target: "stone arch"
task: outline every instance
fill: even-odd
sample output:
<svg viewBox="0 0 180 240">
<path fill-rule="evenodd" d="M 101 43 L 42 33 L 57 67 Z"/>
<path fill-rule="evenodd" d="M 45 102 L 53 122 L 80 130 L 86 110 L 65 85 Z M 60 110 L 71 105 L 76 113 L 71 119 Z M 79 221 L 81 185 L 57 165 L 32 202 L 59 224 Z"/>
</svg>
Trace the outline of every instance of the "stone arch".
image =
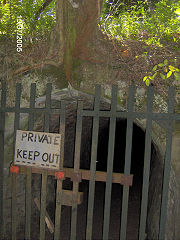
<svg viewBox="0 0 180 240">
<path fill-rule="evenodd" d="M 148 239 L 158 239 L 159 223 L 159 219 L 162 187 L 163 165 L 165 153 L 165 149 L 164 145 L 159 138 L 161 132 L 157 126 L 153 126 L 152 135 L 152 145 L 151 164 L 150 175 L 149 198 L 148 205 L 147 228 Z M 65 143 L 65 167 L 73 167 L 73 159 L 75 135 L 76 115 L 77 100 L 82 100 L 84 104 L 85 109 L 93 109 L 93 102 L 94 96 L 71 89 L 65 89 L 52 94 L 52 107 L 59 107 L 62 99 L 67 100 L 66 130 Z M 170 178 L 168 207 L 167 218 L 166 239 L 176 239 L 180 236 L 179 232 L 178 223 L 180 223 L 180 214 L 179 204 L 180 198 L 179 183 L 177 179 L 178 164 L 179 154 L 178 148 L 179 140 L 179 134 L 175 134 L 173 138 L 172 165 L 172 169 Z M 81 152 L 81 167 L 88 169 L 90 164 L 91 138 L 92 119 L 88 118 L 83 119 L 82 149 Z M 100 159 L 102 150 L 107 146 L 108 122 L 107 118 L 100 120 L 99 139 L 102 145 L 99 148 L 98 156 Z M 126 119 L 117 119 L 117 129 L 116 139 L 119 144 L 120 145 L 124 144 L 125 134 L 124 130 L 126 123 Z M 55 181 L 51 179 L 48 183 L 48 195 L 47 197 L 48 211 L 55 207 L 53 201 L 55 194 Z M 144 138 L 145 128 L 145 121 L 136 119 L 134 122 L 134 129 L 136 129 L 136 134 L 141 136 L 141 140 L 139 148 L 140 150 Z M 50 132 L 59 132 L 59 115 L 55 115 L 51 117 L 50 126 Z M 40 176 L 33 176 L 33 189 L 35 192 L 39 192 L 40 182 Z M 19 177 L 19 187 L 18 194 L 24 196 L 25 177 Z M 110 109 L 110 100 L 101 97 L 101 109 Z M 9 150 L 9 145 L 6 148 L 6 156 L 10 158 L 6 160 L 6 164 L 12 162 L 12 155 Z M 45 97 L 40 97 L 36 102 L 37 107 L 44 105 Z M 10 208 L 9 191 L 5 190 L 7 199 L 5 208 Z M 97 163 L 98 170 L 104 170 L 106 162 L 101 162 Z M 137 174 L 138 170 L 135 159 L 132 163 L 132 170 Z M 114 166 L 114 170 L 120 169 L 123 170 L 121 165 L 117 161 Z M 10 181 L 7 168 L 7 173 L 5 169 L 5 180 L 7 179 L 7 188 Z M 142 168 L 143 161 L 142 159 L 143 153 L 138 163 Z M 40 124 L 35 130 L 42 130 L 43 126 Z M 33 208 L 33 216 L 37 215 L 37 209 Z M 23 199 L 19 203 L 19 207 L 24 206 Z M 7 214 L 7 222 L 10 222 L 10 213 Z M 117 139 L 123 131 L 124 138 Z M 135 157 L 136 160 L 139 156 L 134 149 Z M 119 105 L 117 109 L 124 111 Z M 108 151 L 104 151 L 104 157 Z M 142 177 L 142 170 L 139 176 Z M 48 235 L 48 240 L 52 239 Z M 118 152 L 116 158 L 119 158 Z M 133 144 L 137 144 L 135 140 Z M 118 143 L 117 145 L 117 153 L 118 151 Z M 35 228 L 38 228 L 35 223 Z M 23 229 L 20 226 L 19 229 Z"/>
<path fill-rule="evenodd" d="M 148 237 L 151 239 L 158 239 L 161 198 L 164 154 L 163 150 L 158 140 L 157 135 L 153 129 L 152 136 L 152 147 L 151 160 L 150 175 L 149 196 L 148 205 L 147 230 Z M 67 108 L 66 125 L 65 156 L 65 166 L 69 167 L 73 167 L 73 153 L 75 138 L 76 112 L 76 100 L 82 100 L 84 104 L 85 109 L 93 109 L 93 96 L 77 91 L 71 91 L 71 97 L 73 101 L 71 99 Z M 144 157 L 145 125 L 145 121 L 135 119 L 133 126 L 134 130 L 133 137 L 132 156 L 131 171 L 134 175 L 136 184 L 141 184 L 138 195 L 141 196 L 143 171 Z M 107 158 L 108 136 L 109 126 L 108 128 L 109 120 L 105 118 L 101 118 L 99 124 L 99 142 L 97 156 L 97 170 L 106 171 Z M 91 146 L 92 134 L 92 118 L 88 117 L 84 117 L 83 121 L 83 125 L 81 149 L 81 168 L 90 169 Z M 116 136 L 114 170 L 116 172 L 123 172 L 123 168 L 124 160 L 120 164 L 117 160 L 119 157 L 124 158 L 125 156 L 126 119 L 117 119 L 116 128 Z M 101 110 L 110 109 L 110 101 L 102 97 L 101 102 Z M 118 109 L 123 111 L 125 110 L 118 106 Z M 156 185 L 156 191 L 154 191 L 154 182 Z M 118 149 L 118 145 L 122 145 L 121 149 Z M 102 162 L 102 157 L 106 161 Z M 118 136 L 122 134 L 122 138 Z M 123 151 L 121 154 L 119 150 Z M 69 146 L 73 146 L 70 149 Z"/>
</svg>

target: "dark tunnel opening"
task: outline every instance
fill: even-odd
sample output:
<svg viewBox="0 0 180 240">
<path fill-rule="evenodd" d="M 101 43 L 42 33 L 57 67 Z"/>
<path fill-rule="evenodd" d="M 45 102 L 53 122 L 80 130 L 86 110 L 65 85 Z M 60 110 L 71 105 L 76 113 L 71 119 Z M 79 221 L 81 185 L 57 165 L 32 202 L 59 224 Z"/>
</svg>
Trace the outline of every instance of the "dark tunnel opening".
<svg viewBox="0 0 180 240">
<path fill-rule="evenodd" d="M 131 160 L 131 174 L 133 174 L 133 184 L 129 189 L 128 215 L 127 220 L 127 240 L 134 240 L 138 239 L 140 212 L 143 174 L 145 139 L 145 132 L 135 123 L 133 123 L 132 149 Z M 110 217 L 109 240 L 117 240 L 120 236 L 120 231 L 122 207 L 123 185 L 112 182 L 111 200 Z M 106 182 L 95 182 L 94 206 L 93 213 L 93 226 L 92 228 L 93 234 L 92 240 L 98 240 L 102 239 L 103 226 L 104 212 Z M 127 120 L 118 118 L 116 122 L 115 140 L 114 157 L 113 172 L 118 173 L 124 173 L 125 154 L 126 142 L 126 130 Z M 99 118 L 99 129 L 97 155 L 96 170 L 106 172 L 107 168 L 108 143 L 109 135 L 109 118 Z M 65 143 L 64 167 L 73 168 L 75 141 L 76 117 L 76 111 L 70 108 L 67 117 Z M 83 121 L 81 143 L 80 168 L 83 169 L 90 170 L 93 120 L 92 117 L 83 117 Z M 77 220 L 77 239 L 86 239 L 86 234 L 87 212 L 88 203 L 89 181 L 83 180 L 79 185 L 79 191 L 83 193 L 83 204 L 78 205 Z M 60 234 L 61 239 L 66 240 L 70 239 L 71 225 L 71 207 L 62 205 L 62 208 Z M 50 198 L 47 202 L 47 211 L 54 225 L 55 223 L 55 210 L 56 180 L 54 179 L 49 181 L 48 190 Z M 153 182 L 157 180 L 153 169 L 159 169 L 159 163 L 155 146 L 152 142 L 150 178 Z M 73 185 L 71 179 L 66 179 L 63 183 L 63 189 L 73 190 Z M 46 239 L 50 240 L 54 238 L 46 226 Z M 59 120 L 55 123 L 53 119 L 53 126 L 58 126 L 52 130 L 58 132 Z M 154 195 L 149 194 L 149 198 L 148 203 L 154 201 Z M 37 229 L 38 214 L 37 221 L 32 222 L 37 226 L 33 226 Z M 149 188 L 153 189 L 154 187 L 151 183 Z M 33 238 L 37 238 L 36 232 Z M 154 209 L 149 208 L 152 213 Z"/>
<path fill-rule="evenodd" d="M 142 170 L 144 162 L 144 151 L 145 137 L 145 133 L 135 124 L 133 124 L 132 148 L 131 151 L 131 174 L 134 174 L 135 178 L 138 177 L 142 177 Z M 113 172 L 124 172 L 125 157 L 126 141 L 126 134 L 127 120 L 117 119 L 116 123 L 115 142 L 113 166 Z M 107 162 L 108 148 L 109 130 L 109 126 L 105 127 L 107 128 L 100 128 L 98 145 L 97 160 L 97 170 L 106 171 L 107 171 Z M 100 124 L 101 126 L 101 121 Z"/>
<path fill-rule="evenodd" d="M 131 155 L 131 174 L 133 174 L 133 185 L 130 189 L 128 209 L 127 234 L 127 239 L 138 239 L 138 231 L 139 225 L 140 209 L 142 186 L 144 159 L 145 134 L 141 128 L 134 123 L 133 126 L 132 144 Z M 110 228 L 109 231 L 109 239 L 119 239 L 120 229 L 120 223 L 121 219 L 123 186 L 112 182 L 111 203 Z M 126 142 L 126 133 L 127 121 L 124 119 L 117 119 L 116 123 L 115 140 L 114 154 L 113 167 L 113 172 L 118 173 L 124 173 L 125 156 Z M 95 189 L 94 215 L 93 230 L 93 239 L 102 239 L 103 224 L 104 212 L 104 207 L 105 195 L 106 183 L 100 182 L 96 182 Z M 98 147 L 97 153 L 96 170 L 106 172 L 107 170 L 108 147 L 109 139 L 109 118 L 100 118 L 99 128 Z M 79 187 L 88 194 L 88 181 L 84 181 Z M 81 168 L 90 169 L 90 161 L 91 155 L 89 154 L 89 159 L 87 160 L 88 166 L 83 163 Z M 81 154 L 81 159 L 84 159 L 84 154 L 83 150 Z M 87 159 L 87 150 L 85 153 Z M 92 141 L 92 134 L 90 138 Z M 86 218 L 84 220 L 86 223 Z"/>
<path fill-rule="evenodd" d="M 142 170 L 144 162 L 145 134 L 143 130 L 134 123 L 133 124 L 132 144 L 131 155 L 131 174 L 134 174 L 136 178 L 142 177 Z M 114 156 L 113 165 L 113 172 L 119 173 L 124 171 L 125 156 L 126 142 L 126 133 L 127 121 L 124 119 L 117 119 L 116 123 L 115 138 Z M 109 118 L 100 119 L 99 127 L 98 146 L 97 152 L 96 171 L 107 171 L 108 144 L 109 138 Z M 87 128 L 85 128 L 84 131 L 86 135 L 83 140 L 81 150 L 81 169 L 90 169 L 91 154 L 92 132 L 87 132 Z M 84 125 L 86 125 L 87 121 L 84 121 Z"/>
<path fill-rule="evenodd" d="M 133 126 L 132 145 L 131 164 L 131 174 L 133 174 L 133 184 L 129 191 L 128 215 L 127 226 L 127 240 L 134 240 L 138 239 L 139 223 L 143 176 L 144 157 L 145 137 L 145 132 L 134 123 Z M 109 240 L 114 240 L 119 239 L 120 233 L 120 228 L 122 205 L 123 186 L 116 183 L 112 183 L 111 200 L 110 217 Z M 93 240 L 98 240 L 102 239 L 103 226 L 104 212 L 105 194 L 106 186 L 106 182 L 95 182 L 95 189 L 94 206 L 93 215 Z M 113 172 L 118 173 L 124 173 L 126 138 L 126 129 L 127 121 L 124 119 L 117 119 L 116 124 L 115 140 Z M 100 171 L 107 172 L 108 141 L 109 137 L 109 118 L 101 118 L 99 124 L 99 130 L 98 143 L 96 167 L 96 171 Z M 89 181 L 83 180 L 79 186 L 79 191 L 83 192 L 83 203 L 78 206 L 77 225 L 77 233 L 78 239 L 86 239 L 86 234 L 87 212 L 88 203 Z M 81 169 L 90 169 L 92 136 L 92 119 L 88 118 L 84 118 L 83 125 L 83 129 L 84 135 L 82 136 L 81 151 Z M 64 239 L 70 239 L 71 207 L 67 207 L 63 206 L 63 214 L 65 219 L 61 224 L 61 237 Z M 72 182 L 68 181 L 64 181 L 64 188 L 72 189 Z M 153 143 L 152 145 L 152 151 L 153 149 Z"/>
<path fill-rule="evenodd" d="M 127 218 L 127 240 L 134 240 L 138 239 L 141 200 L 143 175 L 145 142 L 145 121 L 139 121 L 138 119 L 133 122 L 133 128 L 131 164 L 131 174 L 133 174 L 133 185 L 129 189 L 128 215 Z M 160 151 L 160 147 L 157 143 L 156 138 L 152 137 L 151 148 L 150 177 L 148 197 L 148 208 L 146 225 L 147 239 L 157 239 L 159 228 L 159 220 L 162 188 L 163 156 Z M 77 107 L 77 102 L 71 99 L 66 108 L 65 140 L 64 149 L 64 168 L 73 168 L 74 164 L 75 137 L 76 133 Z M 120 184 L 116 183 L 112 183 L 110 215 L 109 236 L 108 240 L 113 240 L 120 239 L 120 233 L 122 206 L 123 191 L 124 187 Z M 95 181 L 95 186 L 92 230 L 93 232 L 92 240 L 98 240 L 102 239 L 103 226 L 104 216 L 108 213 L 104 213 L 106 182 Z M 126 148 L 130 151 L 129 143 L 126 147 L 126 128 L 127 120 L 118 118 L 116 122 L 114 156 L 113 173 L 124 173 L 125 155 Z M 108 143 L 109 139 L 109 118 L 105 118 L 99 117 L 99 128 L 96 165 L 96 171 L 107 172 Z M 80 168 L 90 170 L 93 122 L 93 117 L 83 117 L 81 142 L 80 163 Z M 32 211 L 31 228 L 32 230 L 31 239 L 39 239 L 40 221 L 40 211 L 34 201 L 37 197 L 41 201 L 41 187 L 42 179 L 40 174 L 32 173 Z M 82 204 L 78 205 L 77 218 L 77 235 L 76 239 L 81 240 L 86 239 L 87 210 L 88 204 L 89 180 L 83 180 L 79 185 L 79 191 L 83 193 L 83 200 Z M 49 216 L 53 226 L 55 226 L 56 192 L 57 181 L 54 176 L 49 175 L 47 181 L 46 210 Z M 71 215 L 72 207 L 63 205 L 62 204 L 60 234 L 60 238 L 64 240 L 70 239 L 71 225 Z M 50 132 L 55 133 L 60 133 L 60 118 L 59 114 L 51 115 L 50 122 Z M 18 226 L 17 232 L 20 239 L 24 239 L 25 225 L 24 219 L 25 215 L 22 211 L 22 217 Z M 72 190 L 73 184 L 70 178 L 66 178 L 63 182 L 63 189 Z M 54 240 L 54 232 L 51 232 L 46 224 L 45 226 L 46 235 L 45 240 Z M 93 101 L 90 103 L 83 99 L 85 107 L 83 109 L 93 110 Z M 100 110 L 110 110 L 110 103 L 103 102 Z M 37 118 L 38 125 L 36 131 L 43 131 L 43 126 L 42 119 L 38 122 L 39 118 Z M 22 193 L 18 200 L 21 205 L 25 209 Z M 23 185 L 25 182 L 25 178 L 21 176 Z M 59 100 L 57 102 L 59 107 Z"/>
<path fill-rule="evenodd" d="M 129 197 L 128 210 L 127 233 L 127 239 L 138 239 L 138 234 L 140 211 L 140 207 L 142 187 L 144 159 L 145 135 L 141 128 L 134 123 L 133 126 L 132 142 L 131 155 L 131 168 L 130 173 L 133 174 L 133 185 L 130 189 Z M 125 154 L 126 148 L 129 148 L 130 143 L 126 146 L 126 136 L 127 121 L 124 119 L 117 119 L 116 123 L 115 142 L 114 153 L 113 168 L 113 172 L 118 173 L 124 173 L 125 158 Z M 109 239 L 119 239 L 121 215 L 122 209 L 122 204 L 123 186 L 118 184 L 112 183 L 111 210 L 110 226 Z M 98 149 L 97 156 L 97 171 L 107 171 L 107 165 L 109 129 L 109 121 L 106 128 L 100 128 L 99 137 Z M 101 120 L 100 125 L 101 127 Z M 105 189 L 105 183 L 104 186 Z"/>
</svg>

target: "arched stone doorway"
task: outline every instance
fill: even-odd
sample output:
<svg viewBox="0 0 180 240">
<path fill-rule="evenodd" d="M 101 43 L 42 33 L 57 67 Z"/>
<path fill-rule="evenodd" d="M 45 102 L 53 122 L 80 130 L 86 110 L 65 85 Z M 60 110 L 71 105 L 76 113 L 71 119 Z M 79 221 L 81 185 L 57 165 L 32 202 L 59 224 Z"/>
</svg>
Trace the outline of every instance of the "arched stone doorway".
<svg viewBox="0 0 180 240">
<path fill-rule="evenodd" d="M 134 121 L 133 128 L 132 159 L 131 166 L 131 173 L 134 174 L 133 186 L 130 187 L 128 221 L 127 224 L 127 239 L 131 239 L 135 237 L 134 239 L 138 239 L 138 233 L 140 213 L 142 189 L 144 158 L 145 132 L 144 123 L 137 120 Z M 157 145 L 152 141 L 151 165 L 150 172 L 150 179 L 148 209 L 148 213 L 149 219 L 154 218 L 154 220 L 147 221 L 147 229 L 146 231 L 149 236 L 158 236 L 158 232 L 159 228 L 158 224 L 160 215 L 160 207 L 162 184 L 162 164 L 163 160 Z M 65 167 L 73 167 L 73 153 L 75 137 L 76 115 L 76 101 L 67 107 L 66 126 L 65 159 Z M 126 119 L 120 119 L 118 118 L 116 122 L 116 129 L 115 146 L 113 171 L 116 172 L 123 173 L 125 157 L 126 137 Z M 110 233 L 111 239 L 119 239 L 122 200 L 123 186 L 116 184 L 112 184 L 111 210 Z M 99 124 L 99 132 L 96 171 L 107 171 L 108 140 L 109 130 L 109 118 L 101 118 Z M 101 239 L 102 237 L 104 197 L 105 191 L 105 183 L 97 182 L 96 185 L 95 199 L 93 232 L 94 234 L 94 239 Z M 90 169 L 92 132 L 92 117 L 83 117 L 83 124 L 81 150 L 81 169 Z M 84 192 L 84 201 L 80 208 L 77 227 L 79 232 L 79 238 L 85 238 L 86 220 L 88 193 L 88 189 L 89 185 L 88 181 L 83 181 L 80 185 L 80 190 Z M 63 240 L 66 236 L 69 240 L 70 228 L 70 223 L 71 207 L 64 207 L 64 213 L 66 217 L 65 223 L 62 223 L 63 235 Z M 78 100 L 83 100 L 85 109 L 92 109 L 93 103 L 93 97 L 80 93 L 81 96 Z M 110 105 L 108 100 L 103 99 L 101 103 L 102 109 L 109 109 Z M 64 188 L 72 189 L 72 185 L 69 181 L 64 183 Z M 154 193 L 154 183 L 156 183 L 156 190 Z"/>
<path fill-rule="evenodd" d="M 131 171 L 134 175 L 134 183 L 130 191 L 127 236 L 131 237 L 131 229 L 134 236 L 138 234 L 138 226 L 141 195 L 142 178 L 143 166 L 145 126 L 144 122 L 136 119 L 133 126 L 133 139 L 132 158 Z M 160 133 L 153 131 L 150 176 L 150 182 L 148 200 L 148 211 L 146 229 L 147 235 L 149 239 L 157 239 L 159 228 L 159 220 L 162 185 L 163 163 L 164 155 L 161 146 L 158 142 L 156 136 Z M 76 114 L 77 100 L 83 101 L 85 109 L 93 109 L 93 96 L 72 90 L 64 90 L 52 95 L 52 107 L 58 107 L 62 99 L 67 100 L 66 123 L 65 152 L 64 167 L 73 167 L 74 144 L 75 138 Z M 123 172 L 125 148 L 126 119 L 117 119 L 116 126 L 115 151 L 114 160 L 114 172 Z M 111 216 L 110 229 L 110 234 L 114 240 L 119 236 L 121 206 L 122 188 L 119 184 L 112 184 L 112 195 L 111 199 L 112 205 L 112 213 L 117 214 L 116 217 Z M 97 165 L 97 170 L 106 171 L 107 161 L 107 150 L 109 123 L 108 118 L 101 118 L 99 125 L 99 139 Z M 91 117 L 83 117 L 83 124 L 81 154 L 81 168 L 88 169 L 90 165 L 92 121 Z M 105 187 L 105 183 L 96 183 L 95 206 L 95 220 L 99 223 L 94 227 L 95 234 L 99 234 L 97 237 L 101 236 L 101 231 L 97 230 L 96 226 L 101 229 L 103 217 L 103 194 Z M 47 210 L 53 222 L 55 205 L 55 189 L 56 183 L 50 176 L 48 180 L 47 205 Z M 39 227 L 39 214 L 37 208 L 33 204 L 32 215 L 32 238 L 36 239 L 39 235 L 38 231 Z M 70 228 L 70 219 L 71 207 L 63 207 L 63 211 L 64 217 L 62 222 L 62 226 L 65 236 L 68 236 Z M 81 204 L 78 208 L 84 208 L 84 221 L 80 210 L 78 227 L 80 236 L 84 237 L 85 230 L 82 226 L 86 224 L 86 205 Z M 50 132 L 59 132 L 59 115 L 52 115 L 50 123 Z M 33 197 L 40 192 L 41 181 L 40 176 L 33 176 Z M 80 185 L 80 190 L 84 191 L 84 203 L 87 204 L 88 181 L 83 181 Z M 24 195 L 24 190 L 25 179 L 20 177 L 18 196 Z M 101 110 L 110 109 L 110 102 L 106 99 L 101 98 Z M 175 202 L 177 198 L 174 193 L 173 187 L 171 192 L 174 201 L 169 211 L 168 220 L 169 222 L 172 216 L 170 211 L 175 209 Z M 168 236 L 176 236 L 176 229 L 172 232 L 172 223 L 167 231 Z M 23 236 L 23 219 L 19 225 L 18 232 L 19 236 Z M 37 99 L 37 107 L 44 105 L 45 97 Z M 21 208 L 22 220 L 24 215 L 23 205 L 24 197 L 21 201 L 19 198 L 19 205 Z M 53 239 L 53 235 L 46 228 L 46 233 L 47 239 Z M 70 181 L 64 181 L 64 188 L 72 188 Z M 43 127 L 41 121 L 36 128 L 37 131 L 42 131 Z M 176 182 L 175 176 L 171 175 L 170 182 Z M 137 230 L 136 233 L 132 229 L 134 223 L 137 223 L 133 228 Z M 6 161 L 11 163 L 12 158 Z M 119 110 L 125 111 L 119 107 Z M 101 214 L 97 213 L 101 210 Z M 8 207 L 9 202 L 6 203 Z M 10 219 L 8 215 L 7 220 Z"/>
</svg>

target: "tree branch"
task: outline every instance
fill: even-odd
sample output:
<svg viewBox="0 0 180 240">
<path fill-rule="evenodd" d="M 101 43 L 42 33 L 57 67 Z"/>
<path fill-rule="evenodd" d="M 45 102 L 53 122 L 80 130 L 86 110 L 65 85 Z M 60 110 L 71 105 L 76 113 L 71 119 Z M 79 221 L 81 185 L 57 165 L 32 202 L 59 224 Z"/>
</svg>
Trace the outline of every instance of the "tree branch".
<svg viewBox="0 0 180 240">
<path fill-rule="evenodd" d="M 35 17 L 35 21 L 37 21 L 40 15 L 44 10 L 48 5 L 49 7 L 49 4 L 54 0 L 45 0 L 45 2 L 43 4 L 36 13 Z"/>
</svg>

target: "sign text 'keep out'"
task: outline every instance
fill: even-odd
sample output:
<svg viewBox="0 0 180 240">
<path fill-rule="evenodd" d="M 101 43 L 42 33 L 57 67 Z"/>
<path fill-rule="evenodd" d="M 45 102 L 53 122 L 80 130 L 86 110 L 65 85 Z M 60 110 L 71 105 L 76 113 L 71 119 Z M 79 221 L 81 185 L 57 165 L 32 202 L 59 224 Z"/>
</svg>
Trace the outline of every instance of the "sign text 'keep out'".
<svg viewBox="0 0 180 240">
<path fill-rule="evenodd" d="M 16 165 L 21 165 L 37 167 L 43 168 L 58 169 L 59 169 L 60 157 L 60 152 L 61 134 L 58 134 L 42 132 L 29 131 L 17 130 L 16 133 L 16 142 L 15 146 L 14 163 Z"/>
</svg>

